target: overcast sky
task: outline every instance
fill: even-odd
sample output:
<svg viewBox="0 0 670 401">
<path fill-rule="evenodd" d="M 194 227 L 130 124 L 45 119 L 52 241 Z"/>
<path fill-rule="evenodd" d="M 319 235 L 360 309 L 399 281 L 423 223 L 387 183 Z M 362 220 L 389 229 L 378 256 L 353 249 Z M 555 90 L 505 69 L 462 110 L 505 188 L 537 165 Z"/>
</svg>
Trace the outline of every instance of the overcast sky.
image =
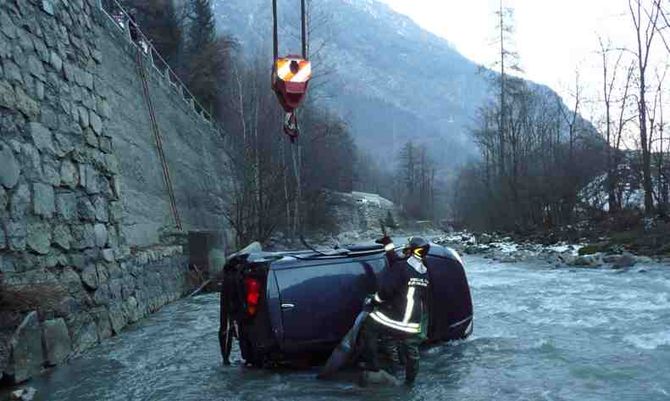
<svg viewBox="0 0 670 401">
<path fill-rule="evenodd" d="M 505 5 L 514 8 L 516 29 L 515 42 L 526 78 L 549 85 L 563 95 L 567 95 L 569 86 L 573 85 L 576 68 L 580 69 L 581 81 L 594 83 L 599 79 L 598 64 L 598 35 L 611 39 L 618 45 L 626 45 L 632 32 L 627 0 L 505 0 Z M 409 16 L 426 29 L 448 40 L 460 52 L 476 62 L 489 65 L 494 58 L 495 22 L 495 13 L 500 0 L 383 0 L 396 10 Z"/>
</svg>

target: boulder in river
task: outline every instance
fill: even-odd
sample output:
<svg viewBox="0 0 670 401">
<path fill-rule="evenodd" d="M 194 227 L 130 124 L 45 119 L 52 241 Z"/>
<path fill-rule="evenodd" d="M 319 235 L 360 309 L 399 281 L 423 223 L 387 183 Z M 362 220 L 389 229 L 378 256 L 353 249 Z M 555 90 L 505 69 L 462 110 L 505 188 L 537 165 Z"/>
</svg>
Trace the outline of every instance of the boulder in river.
<svg viewBox="0 0 670 401">
<path fill-rule="evenodd" d="M 32 401 L 35 397 L 37 390 L 31 387 L 27 387 L 27 388 L 16 390 L 12 392 L 10 396 L 11 400 L 27 401 Z"/>
<path fill-rule="evenodd" d="M 650 258 L 652 257 L 644 256 L 636 256 L 635 259 L 637 264 L 651 264 L 655 263 L 654 259 Z"/>
<path fill-rule="evenodd" d="M 464 253 L 472 255 L 477 254 L 482 254 L 487 252 L 490 251 L 490 247 L 487 245 L 467 245 L 463 250 Z"/>
<path fill-rule="evenodd" d="M 575 266 L 591 268 L 601 267 L 603 263 L 601 256 L 597 254 L 592 254 L 590 255 L 582 255 L 575 258 L 571 265 Z"/>
<path fill-rule="evenodd" d="M 39 324 L 37 311 L 33 311 L 26 316 L 14 333 L 10 341 L 10 358 L 8 367 L 6 373 L 13 377 L 16 383 L 24 382 L 41 371 L 43 358 L 42 351 L 42 335 Z"/>
<path fill-rule="evenodd" d="M 483 245 L 490 244 L 493 240 L 492 236 L 486 233 L 484 233 L 477 237 L 477 242 L 480 244 L 485 244 Z"/>
<path fill-rule="evenodd" d="M 560 253 L 557 257 L 558 261 L 566 265 L 572 265 L 576 262 L 577 256 L 570 252 L 562 252 L 564 253 Z"/>
<path fill-rule="evenodd" d="M 637 262 L 636 257 L 628 253 L 625 253 L 620 255 L 608 255 L 603 258 L 604 262 L 611 265 L 614 268 L 625 268 L 634 266 Z"/>
<path fill-rule="evenodd" d="M 66 359 L 71 350 L 71 340 L 64 319 L 60 318 L 58 319 L 48 320 L 43 323 L 43 342 L 45 350 L 46 363 L 51 366 L 58 365 Z"/>
</svg>

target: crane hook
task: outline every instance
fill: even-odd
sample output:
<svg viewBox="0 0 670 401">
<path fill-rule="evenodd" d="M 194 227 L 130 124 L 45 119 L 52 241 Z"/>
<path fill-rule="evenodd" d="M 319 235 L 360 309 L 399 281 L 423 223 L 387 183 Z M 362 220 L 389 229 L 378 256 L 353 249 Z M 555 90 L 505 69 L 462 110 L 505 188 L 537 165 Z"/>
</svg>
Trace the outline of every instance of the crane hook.
<svg viewBox="0 0 670 401">
<path fill-rule="evenodd" d="M 306 21 L 305 0 L 301 0 L 302 44 L 302 56 L 290 55 L 283 57 L 278 56 L 279 44 L 278 40 L 277 11 L 277 0 L 273 0 L 273 53 L 274 59 L 272 71 L 272 89 L 276 94 L 279 102 L 285 112 L 283 128 L 284 132 L 290 139 L 292 143 L 296 141 L 300 133 L 296 111 L 306 96 L 311 75 L 311 64 L 307 57 L 307 42 Z"/>
</svg>

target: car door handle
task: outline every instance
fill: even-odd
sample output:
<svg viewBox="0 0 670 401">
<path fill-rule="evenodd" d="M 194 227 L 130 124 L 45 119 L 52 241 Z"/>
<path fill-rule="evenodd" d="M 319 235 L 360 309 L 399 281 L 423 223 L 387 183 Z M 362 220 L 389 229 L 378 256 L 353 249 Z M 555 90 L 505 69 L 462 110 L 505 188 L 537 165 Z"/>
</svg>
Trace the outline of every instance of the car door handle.
<svg viewBox="0 0 670 401">
<path fill-rule="evenodd" d="M 282 303 L 281 305 L 281 309 L 284 310 L 292 309 L 295 308 L 295 304 L 289 303 Z"/>
</svg>

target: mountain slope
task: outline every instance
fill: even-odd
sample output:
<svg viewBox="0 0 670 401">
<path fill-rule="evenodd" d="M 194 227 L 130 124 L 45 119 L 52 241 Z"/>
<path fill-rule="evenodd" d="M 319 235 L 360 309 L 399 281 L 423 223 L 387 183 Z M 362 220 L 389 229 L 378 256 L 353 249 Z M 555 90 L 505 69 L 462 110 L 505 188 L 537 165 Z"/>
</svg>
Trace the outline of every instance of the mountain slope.
<svg viewBox="0 0 670 401">
<path fill-rule="evenodd" d="M 444 40 L 422 29 L 408 18 L 395 12 L 384 4 L 376 0 L 320 0 L 313 2 L 311 42 L 315 74 L 312 97 L 337 111 L 349 124 L 357 143 L 384 163 L 389 163 L 403 144 L 410 139 L 429 144 L 434 156 L 439 160 L 442 167 L 453 167 L 477 152 L 467 132 L 476 110 L 487 97 L 487 86 L 478 66 L 458 53 Z M 215 0 L 214 6 L 220 30 L 236 36 L 247 55 L 261 54 L 268 59 L 270 69 L 271 24 L 271 0 Z M 280 15 L 280 32 L 282 44 L 292 42 L 294 54 L 299 47 L 299 1 L 279 1 Z M 289 49 L 282 45 L 282 54 Z M 320 78 L 319 71 L 328 72 Z"/>
</svg>

